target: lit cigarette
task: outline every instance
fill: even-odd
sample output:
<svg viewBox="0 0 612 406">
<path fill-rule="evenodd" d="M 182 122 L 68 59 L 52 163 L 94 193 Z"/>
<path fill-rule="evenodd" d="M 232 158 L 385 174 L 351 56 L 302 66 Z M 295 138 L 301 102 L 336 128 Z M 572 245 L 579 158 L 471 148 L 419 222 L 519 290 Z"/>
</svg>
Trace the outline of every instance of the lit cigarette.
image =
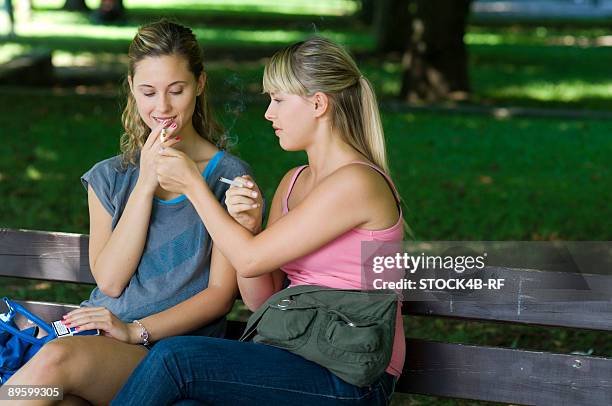
<svg viewBox="0 0 612 406">
<path fill-rule="evenodd" d="M 244 187 L 244 185 L 240 182 L 231 180 L 220 176 L 218 180 L 224 183 L 228 184 L 232 186 L 240 187 Z"/>
</svg>

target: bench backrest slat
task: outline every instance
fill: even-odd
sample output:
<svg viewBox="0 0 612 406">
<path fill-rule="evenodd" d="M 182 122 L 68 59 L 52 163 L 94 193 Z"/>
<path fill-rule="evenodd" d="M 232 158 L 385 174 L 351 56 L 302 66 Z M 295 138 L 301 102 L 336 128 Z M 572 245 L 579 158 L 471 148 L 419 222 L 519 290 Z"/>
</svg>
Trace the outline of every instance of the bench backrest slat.
<svg viewBox="0 0 612 406">
<path fill-rule="evenodd" d="M 396 387 L 396 391 L 403 392 L 501 402 L 516 404 L 541 405 L 595 405 L 608 406 L 612 404 L 612 359 L 582 356 L 558 354 L 466 345 L 431 342 L 414 339 L 407 339 L 407 354 L 403 374 Z"/>
<path fill-rule="evenodd" d="M 476 277 L 485 281 L 489 279 L 504 279 L 504 287 L 496 291 L 485 287 L 468 293 L 454 290 L 430 292 L 426 301 L 404 301 L 403 314 L 433 315 L 484 320 L 493 320 L 517 323 L 581 328 L 611 331 L 612 327 L 612 282 L 612 275 L 544 271 L 538 270 L 494 267 L 487 267 Z M 458 275 L 458 278 L 470 279 L 468 275 Z"/>
<path fill-rule="evenodd" d="M 69 282 L 96 283 L 90 271 L 88 256 L 88 235 L 20 230 L 0 229 L 0 276 L 8 276 Z"/>
<path fill-rule="evenodd" d="M 468 295 L 456 291 L 437 292 L 430 294 L 432 300 L 414 302 L 406 301 L 403 307 L 403 314 L 433 315 L 484 320 L 494 320 L 525 324 L 571 327 L 612 331 L 612 293 L 612 276 L 493 267 L 487 267 L 478 277 L 484 280 L 491 278 L 504 278 L 504 287 L 499 290 L 484 289 Z M 88 235 L 0 229 L 0 276 L 11 276 L 70 282 L 95 283 L 89 269 L 88 254 Z"/>
<path fill-rule="evenodd" d="M 533 302 L 495 305 L 477 302 L 454 302 L 446 301 L 442 302 L 404 302 L 403 315 L 436 316 L 487 321 L 500 321 L 530 325 L 535 325 L 576 328 L 608 331 L 612 331 L 612 302 L 561 302 L 539 303 Z"/>
</svg>

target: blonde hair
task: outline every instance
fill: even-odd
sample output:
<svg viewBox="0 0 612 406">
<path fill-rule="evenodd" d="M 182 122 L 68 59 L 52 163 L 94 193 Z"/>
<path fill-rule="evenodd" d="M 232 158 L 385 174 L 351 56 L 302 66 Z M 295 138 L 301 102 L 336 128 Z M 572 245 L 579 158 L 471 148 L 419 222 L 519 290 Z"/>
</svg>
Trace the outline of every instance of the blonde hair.
<svg viewBox="0 0 612 406">
<path fill-rule="evenodd" d="M 388 174 L 390 173 L 387 160 L 384 134 L 375 93 L 370 83 L 361 73 L 354 60 L 344 48 L 330 40 L 320 37 L 313 37 L 305 41 L 294 44 L 277 52 L 265 66 L 263 78 L 263 92 L 271 93 L 280 91 L 301 96 L 310 96 L 318 92 L 325 93 L 330 100 L 332 130 L 336 130 L 345 142 Z M 405 232 L 414 239 L 414 233 L 404 219 L 403 223 Z"/>
<path fill-rule="evenodd" d="M 191 29 L 166 19 L 141 26 L 130 44 L 128 54 L 129 59 L 128 70 L 128 76 L 133 77 L 138 63 L 145 58 L 172 55 L 182 56 L 188 63 L 189 69 L 197 80 L 204 71 L 203 64 L 203 53 Z M 138 155 L 150 132 L 149 128 L 139 115 L 134 97 L 131 93 L 127 79 L 124 82 L 124 89 L 127 99 L 122 115 L 124 133 L 121 137 L 121 151 L 123 155 L 123 165 L 136 164 Z M 221 148 L 226 147 L 226 137 L 222 128 L 213 117 L 211 108 L 206 99 L 205 88 L 196 99 L 195 108 L 192 118 L 192 123 L 195 130 L 201 137 Z"/>
<path fill-rule="evenodd" d="M 318 92 L 324 93 L 330 98 L 331 119 L 332 129 L 337 131 L 344 141 L 380 168 L 389 174 L 389 168 L 387 163 L 385 141 L 378 106 L 374 92 L 370 83 L 361 73 L 355 62 L 345 49 L 330 40 L 320 37 L 315 37 L 295 44 L 275 53 L 264 69 L 263 84 L 264 92 L 270 93 L 279 91 L 302 96 L 310 96 Z"/>
</svg>

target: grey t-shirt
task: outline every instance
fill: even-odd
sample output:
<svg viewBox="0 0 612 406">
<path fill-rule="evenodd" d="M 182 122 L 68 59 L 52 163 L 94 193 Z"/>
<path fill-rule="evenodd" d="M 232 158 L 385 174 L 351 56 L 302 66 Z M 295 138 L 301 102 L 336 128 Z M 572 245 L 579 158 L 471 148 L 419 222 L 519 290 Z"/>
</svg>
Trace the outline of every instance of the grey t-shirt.
<svg viewBox="0 0 612 406">
<path fill-rule="evenodd" d="M 83 302 L 82 306 L 104 306 L 126 323 L 167 309 L 193 296 L 208 286 L 212 245 L 212 241 L 203 223 L 187 196 L 182 195 L 174 199 L 166 201 L 154 198 L 146 241 L 138 267 L 122 294 L 116 298 L 109 297 L 96 288 L 92 292 L 90 298 Z M 112 229 L 116 227 L 138 178 L 140 167 L 131 165 L 126 168 L 121 167 L 121 156 L 116 156 L 98 163 L 82 176 L 81 180 L 86 190 L 89 184 L 104 207 L 112 217 Z M 208 163 L 202 175 L 213 193 L 223 205 L 225 193 L 229 186 L 219 181 L 220 176 L 231 179 L 252 172 L 245 162 L 226 152 L 220 151 Z M 199 330 L 198 334 L 222 336 L 225 328 L 225 319 L 221 318 Z"/>
</svg>

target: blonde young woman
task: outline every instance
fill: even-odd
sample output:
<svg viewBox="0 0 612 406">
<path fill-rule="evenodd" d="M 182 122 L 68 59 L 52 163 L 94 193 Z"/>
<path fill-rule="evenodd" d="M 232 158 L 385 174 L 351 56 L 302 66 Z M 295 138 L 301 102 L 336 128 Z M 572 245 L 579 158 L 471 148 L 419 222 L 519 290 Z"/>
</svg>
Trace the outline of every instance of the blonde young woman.
<svg viewBox="0 0 612 406">
<path fill-rule="evenodd" d="M 64 316 L 66 325 L 84 330 L 99 329 L 103 335 L 62 338 L 49 343 L 8 381 L 7 385 L 41 385 L 62 387 L 67 401 L 77 402 L 83 399 L 94 404 L 108 404 L 153 343 L 165 337 L 186 334 L 224 336 L 225 315 L 231 308 L 237 291 L 235 270 L 212 242 L 207 230 L 190 201 L 183 195 L 160 185 L 157 174 L 161 161 L 159 151 L 171 147 L 188 158 L 220 207 L 228 186 L 217 181 L 220 176 L 231 178 L 248 174 L 249 170 L 242 161 L 218 148 L 224 144 L 221 130 L 211 116 L 205 98 L 206 77 L 203 68 L 202 51 L 190 29 L 171 22 L 161 21 L 140 28 L 129 48 L 128 97 L 123 119 L 125 134 L 122 140 L 122 154 L 98 163 L 81 178 L 88 192 L 90 219 L 89 255 L 91 270 L 98 285 L 82 307 Z M 258 214 L 247 211 L 241 215 L 245 220 L 254 220 Z M 261 204 L 259 195 L 251 205 Z M 258 227 L 250 222 L 253 232 Z"/>
<path fill-rule="evenodd" d="M 345 50 L 324 38 L 314 38 L 289 47 L 275 54 L 265 69 L 263 83 L 272 100 L 264 116 L 270 121 L 282 148 L 289 151 L 304 150 L 308 157 L 308 165 L 290 170 L 281 181 L 271 205 L 267 229 L 255 236 L 234 222 L 198 175 L 197 166 L 182 152 L 172 148 L 162 151 L 157 173 L 161 185 L 168 190 L 186 194 L 200 215 L 220 250 L 236 269 L 242 297 L 252 311 L 280 288 L 285 274 L 291 285 L 319 285 L 335 288 L 361 289 L 360 245 L 362 241 L 400 241 L 403 236 L 403 223 L 398 196 L 387 173 L 383 134 L 375 97 L 369 84 Z M 370 387 L 357 387 L 342 380 L 321 366 L 283 349 L 261 344 L 204 337 L 177 337 L 164 340 L 155 347 L 137 368 L 114 401 L 115 405 L 167 405 L 184 398 L 206 404 L 288 404 L 293 405 L 322 404 L 387 404 L 403 367 L 405 348 L 402 319 L 398 308 L 392 358 L 384 374 Z M 248 210 L 254 202 L 249 193 L 258 189 L 249 179 L 239 178 L 247 187 L 232 187 L 227 194 L 228 209 L 234 213 Z"/>
</svg>

